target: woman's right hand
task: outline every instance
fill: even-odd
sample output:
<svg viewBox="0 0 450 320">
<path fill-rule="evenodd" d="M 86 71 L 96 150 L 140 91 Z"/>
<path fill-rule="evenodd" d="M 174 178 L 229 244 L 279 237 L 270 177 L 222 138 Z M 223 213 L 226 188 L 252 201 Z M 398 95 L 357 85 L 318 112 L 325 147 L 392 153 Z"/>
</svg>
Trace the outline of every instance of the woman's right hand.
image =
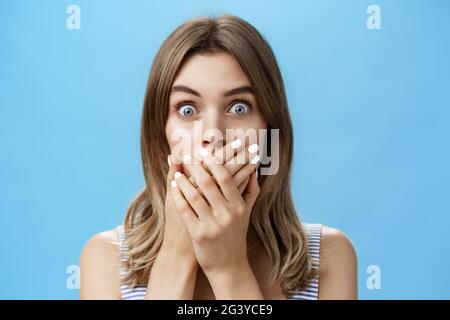
<svg viewBox="0 0 450 320">
<path fill-rule="evenodd" d="M 195 263 L 197 262 L 193 248 L 190 236 L 184 222 L 178 213 L 171 192 L 171 181 L 174 180 L 174 173 L 181 170 L 181 165 L 179 161 L 176 161 L 175 155 L 169 155 L 170 159 L 170 165 L 168 174 L 166 178 L 166 185 L 165 214 L 164 237 L 160 252 L 163 255 L 168 254 L 173 255 L 184 261 Z"/>
<path fill-rule="evenodd" d="M 167 188 L 165 203 L 165 210 L 164 233 L 162 244 L 150 272 L 145 299 L 149 300 L 172 299 L 179 299 L 188 300 L 193 299 L 198 269 L 198 263 L 193 248 L 191 239 L 185 224 L 178 212 L 172 197 L 170 184 L 174 177 L 174 173 L 182 168 L 172 160 L 166 180 Z"/>
<path fill-rule="evenodd" d="M 173 160 L 166 179 L 167 189 L 165 203 L 165 216 L 163 241 L 150 272 L 145 299 L 149 300 L 172 299 L 179 299 L 188 300 L 193 299 L 198 269 L 198 263 L 193 248 L 192 242 L 187 229 L 183 221 L 178 212 L 172 197 L 171 188 L 170 184 L 176 171 L 180 170 L 180 165 L 175 164 Z"/>
</svg>

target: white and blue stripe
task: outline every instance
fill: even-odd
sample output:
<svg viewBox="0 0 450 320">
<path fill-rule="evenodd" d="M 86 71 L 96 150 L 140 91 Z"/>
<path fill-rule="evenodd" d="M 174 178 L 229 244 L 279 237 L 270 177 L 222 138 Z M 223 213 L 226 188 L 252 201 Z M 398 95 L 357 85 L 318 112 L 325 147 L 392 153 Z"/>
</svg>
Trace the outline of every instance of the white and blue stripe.
<svg viewBox="0 0 450 320">
<path fill-rule="evenodd" d="M 321 224 L 312 224 L 302 223 L 303 227 L 307 235 L 308 239 L 308 247 L 312 262 L 312 266 L 317 272 L 319 268 L 320 252 Z M 290 295 L 288 299 L 291 300 L 318 300 L 319 284 L 319 278 L 317 277 L 312 279 L 308 285 L 308 286 L 301 290 Z"/>
<path fill-rule="evenodd" d="M 308 246 L 314 268 L 318 270 L 319 266 L 320 250 L 321 224 L 314 224 L 302 223 L 303 227 L 308 237 Z M 318 300 L 319 282 L 318 276 L 316 278 L 310 281 L 309 285 L 305 288 L 292 294 L 287 298 L 290 300 Z M 123 300 L 141 300 L 145 299 L 147 287 L 146 285 L 137 286 L 133 288 L 130 287 L 122 281 L 121 286 L 121 295 Z M 120 257 L 121 263 L 120 274 L 122 280 L 125 273 L 123 264 L 128 258 L 128 247 L 125 241 L 125 234 L 123 226 L 122 224 L 117 227 L 118 231 L 118 237 L 120 248 Z"/>
</svg>

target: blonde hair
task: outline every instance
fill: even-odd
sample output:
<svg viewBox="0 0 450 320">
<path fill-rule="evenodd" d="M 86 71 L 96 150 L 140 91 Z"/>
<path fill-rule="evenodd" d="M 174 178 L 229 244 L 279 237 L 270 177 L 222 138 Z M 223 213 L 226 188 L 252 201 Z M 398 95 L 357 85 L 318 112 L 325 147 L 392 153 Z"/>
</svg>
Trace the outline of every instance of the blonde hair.
<svg viewBox="0 0 450 320">
<path fill-rule="evenodd" d="M 194 54 L 205 54 L 217 52 L 225 52 L 234 56 L 252 85 L 261 111 L 268 125 L 268 129 L 279 129 L 279 172 L 275 175 L 259 175 L 260 193 L 252 209 L 251 221 L 266 250 L 272 266 L 271 275 L 280 285 L 285 294 L 303 288 L 316 274 L 308 251 L 307 238 L 297 215 L 291 196 L 290 184 L 291 164 L 293 157 L 293 132 L 282 77 L 274 55 L 268 43 L 252 25 L 238 17 L 229 15 L 224 15 L 217 17 L 200 17 L 187 21 L 172 32 L 162 45 L 154 59 L 150 73 L 145 94 L 141 126 L 141 154 L 146 186 L 131 203 L 127 211 L 124 223 L 128 248 L 128 259 L 125 263 L 126 271 L 124 282 L 131 286 L 147 284 L 151 267 L 156 258 L 163 238 L 165 215 L 166 177 L 168 171 L 167 156 L 171 151 L 165 134 L 170 90 L 178 71 L 186 59 Z"/>
</svg>

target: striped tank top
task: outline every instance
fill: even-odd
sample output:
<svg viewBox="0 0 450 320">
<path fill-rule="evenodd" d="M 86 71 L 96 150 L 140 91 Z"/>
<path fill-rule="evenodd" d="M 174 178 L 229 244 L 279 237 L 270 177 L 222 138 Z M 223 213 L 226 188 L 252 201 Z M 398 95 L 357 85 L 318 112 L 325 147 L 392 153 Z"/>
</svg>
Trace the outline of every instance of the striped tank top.
<svg viewBox="0 0 450 320">
<path fill-rule="evenodd" d="M 128 247 L 125 241 L 125 234 L 123 225 L 117 226 L 118 234 L 119 248 L 121 264 L 120 268 L 121 288 L 121 298 L 124 300 L 141 300 L 145 299 L 147 285 L 140 285 L 133 287 L 128 286 L 123 280 L 125 274 L 124 263 L 128 258 Z M 302 225 L 308 237 L 308 247 L 312 261 L 312 266 L 315 270 L 319 268 L 320 246 L 321 230 L 322 224 L 315 224 L 303 223 Z M 318 276 L 309 282 L 308 286 L 299 291 L 292 293 L 288 298 L 288 300 L 318 300 L 319 282 Z"/>
</svg>

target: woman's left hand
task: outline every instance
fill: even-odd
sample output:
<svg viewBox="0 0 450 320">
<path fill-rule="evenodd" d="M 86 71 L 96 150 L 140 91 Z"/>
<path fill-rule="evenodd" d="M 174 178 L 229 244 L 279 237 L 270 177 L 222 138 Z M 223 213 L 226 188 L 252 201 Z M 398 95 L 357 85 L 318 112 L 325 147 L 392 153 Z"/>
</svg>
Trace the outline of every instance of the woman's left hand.
<svg viewBox="0 0 450 320">
<path fill-rule="evenodd" d="M 216 161 L 213 155 L 208 155 L 202 158 L 213 176 L 208 173 L 202 165 L 187 163 L 189 170 L 206 198 L 195 188 L 184 174 L 178 174 L 172 189 L 175 202 L 189 231 L 198 262 L 206 275 L 226 272 L 229 274 L 249 267 L 246 238 L 251 210 L 260 191 L 257 179 L 256 170 L 251 173 L 247 187 L 242 194 L 234 182 L 233 178 L 224 166 Z M 254 164 L 255 170 L 260 163 Z"/>
</svg>

